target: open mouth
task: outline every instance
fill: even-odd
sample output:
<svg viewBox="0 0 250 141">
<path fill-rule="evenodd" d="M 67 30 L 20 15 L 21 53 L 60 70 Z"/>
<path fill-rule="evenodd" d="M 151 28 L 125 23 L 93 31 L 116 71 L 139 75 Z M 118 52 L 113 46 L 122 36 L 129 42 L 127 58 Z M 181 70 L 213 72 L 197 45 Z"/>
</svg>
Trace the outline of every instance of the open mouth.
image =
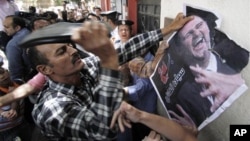
<svg viewBox="0 0 250 141">
<path fill-rule="evenodd" d="M 205 40 L 203 36 L 199 37 L 193 40 L 192 46 L 195 48 L 199 47 L 199 45 L 205 42 Z"/>
</svg>

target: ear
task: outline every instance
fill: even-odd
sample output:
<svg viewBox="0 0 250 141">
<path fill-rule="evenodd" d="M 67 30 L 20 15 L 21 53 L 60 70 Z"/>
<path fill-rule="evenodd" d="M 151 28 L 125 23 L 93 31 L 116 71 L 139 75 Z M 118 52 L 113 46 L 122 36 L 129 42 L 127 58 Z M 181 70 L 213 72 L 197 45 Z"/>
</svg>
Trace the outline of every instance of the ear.
<svg viewBox="0 0 250 141">
<path fill-rule="evenodd" d="M 15 31 L 20 31 L 21 29 L 21 28 L 18 24 L 15 28 Z"/>
<path fill-rule="evenodd" d="M 46 65 L 39 65 L 36 67 L 37 71 L 38 71 L 45 75 L 49 75 L 53 73 L 53 71 L 50 66 Z"/>
</svg>

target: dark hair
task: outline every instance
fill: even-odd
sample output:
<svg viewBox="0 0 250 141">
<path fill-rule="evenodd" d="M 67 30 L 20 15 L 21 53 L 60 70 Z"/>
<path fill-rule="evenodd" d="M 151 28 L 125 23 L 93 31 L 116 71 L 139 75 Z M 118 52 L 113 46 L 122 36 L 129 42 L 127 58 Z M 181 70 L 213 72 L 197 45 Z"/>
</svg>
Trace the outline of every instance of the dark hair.
<svg viewBox="0 0 250 141">
<path fill-rule="evenodd" d="M 187 5 L 186 11 L 187 15 L 185 16 L 189 16 L 192 15 L 197 16 L 201 18 L 206 22 L 208 27 L 210 31 L 210 37 L 214 37 L 215 35 L 214 27 L 215 28 L 217 26 L 216 21 L 218 18 L 215 14 L 209 11 L 202 10 L 198 9 L 188 6 Z"/>
<path fill-rule="evenodd" d="M 12 25 L 14 28 L 18 26 L 20 26 L 22 28 L 26 27 L 26 23 L 24 19 L 18 16 L 14 15 L 8 15 L 10 16 L 6 16 L 6 18 L 12 18 Z"/>
<path fill-rule="evenodd" d="M 47 19 L 43 17 L 35 17 L 33 18 L 32 18 L 29 24 L 29 29 L 32 30 L 34 29 L 34 23 L 39 20 L 45 20 L 49 22 L 48 19 Z"/>
<path fill-rule="evenodd" d="M 96 17 L 100 22 L 101 18 L 100 17 L 93 13 L 89 13 L 87 16 L 86 20 L 92 20 L 88 17 L 91 16 L 93 16 Z"/>
<path fill-rule="evenodd" d="M 94 9 L 93 10 L 97 9 L 101 11 L 103 10 L 99 7 L 97 6 L 96 6 L 92 8 Z"/>
<path fill-rule="evenodd" d="M 37 48 L 38 47 L 29 47 L 31 48 L 27 48 L 27 52 L 28 56 L 31 61 L 32 67 L 35 69 L 37 65 L 43 65 L 41 64 L 47 65 L 49 61 L 44 54 L 38 51 Z"/>
<path fill-rule="evenodd" d="M 29 6 L 29 12 L 32 13 L 36 13 L 36 7 L 32 6 Z"/>
</svg>

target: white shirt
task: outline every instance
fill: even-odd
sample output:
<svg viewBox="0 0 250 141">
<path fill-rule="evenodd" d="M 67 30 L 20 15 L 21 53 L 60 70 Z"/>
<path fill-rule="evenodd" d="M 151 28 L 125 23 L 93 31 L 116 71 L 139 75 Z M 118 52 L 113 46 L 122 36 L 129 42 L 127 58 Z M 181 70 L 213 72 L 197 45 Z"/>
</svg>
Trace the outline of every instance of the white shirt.
<svg viewBox="0 0 250 141">
<path fill-rule="evenodd" d="M 18 8 L 17 5 L 13 2 L 9 2 L 6 0 L 0 0 L 0 31 L 2 31 L 4 27 L 3 26 L 3 22 L 6 16 L 10 15 L 14 15 L 17 10 L 18 12 Z"/>
<path fill-rule="evenodd" d="M 215 55 L 212 53 L 210 53 L 210 57 L 208 66 L 207 66 L 206 70 L 214 72 L 217 72 L 217 61 Z M 213 106 L 214 102 L 213 96 L 209 96 L 207 97 L 211 104 L 212 104 Z"/>
<path fill-rule="evenodd" d="M 111 33 L 111 39 L 114 43 L 118 41 L 116 40 L 120 40 L 120 37 L 118 33 L 118 27 L 116 27 Z"/>
</svg>

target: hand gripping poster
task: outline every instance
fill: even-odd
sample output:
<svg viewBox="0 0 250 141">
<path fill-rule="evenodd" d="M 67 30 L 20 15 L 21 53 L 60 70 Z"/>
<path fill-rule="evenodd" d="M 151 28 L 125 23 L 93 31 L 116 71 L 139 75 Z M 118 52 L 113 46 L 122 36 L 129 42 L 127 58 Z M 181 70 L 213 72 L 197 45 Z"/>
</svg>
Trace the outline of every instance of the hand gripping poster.
<svg viewBox="0 0 250 141">
<path fill-rule="evenodd" d="M 168 114 L 169 118 L 174 120 L 184 125 L 195 125 L 200 130 L 218 117 L 240 96 L 248 89 L 243 78 L 242 77 L 241 72 L 248 63 L 249 59 L 249 52 L 227 36 L 225 33 L 218 28 L 221 20 L 217 14 L 208 10 L 185 4 L 184 7 L 184 13 L 187 17 L 191 15 L 195 18 L 186 24 L 181 29 L 173 34 L 168 41 L 169 46 L 165 51 L 164 55 L 158 63 L 153 73 L 150 78 L 164 107 Z"/>
</svg>

